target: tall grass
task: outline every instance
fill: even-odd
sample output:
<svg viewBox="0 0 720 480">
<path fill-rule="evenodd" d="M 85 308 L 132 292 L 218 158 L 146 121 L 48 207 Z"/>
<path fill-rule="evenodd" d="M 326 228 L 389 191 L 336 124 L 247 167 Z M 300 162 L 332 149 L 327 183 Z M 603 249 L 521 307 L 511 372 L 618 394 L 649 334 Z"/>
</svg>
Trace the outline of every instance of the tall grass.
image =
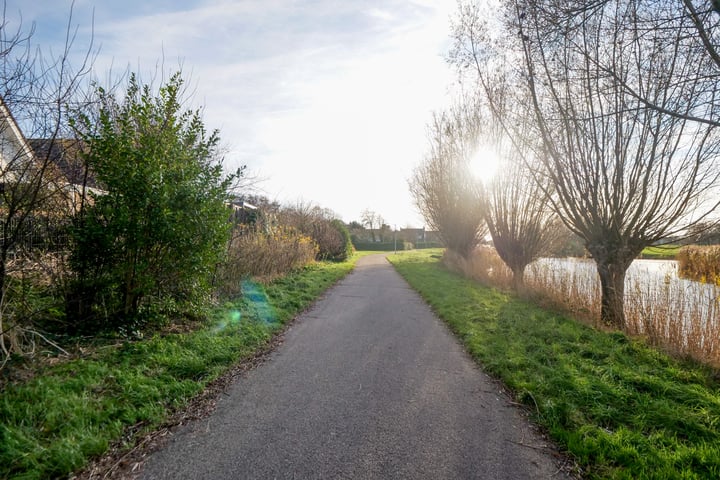
<svg viewBox="0 0 720 480">
<path fill-rule="evenodd" d="M 463 274 L 466 277 L 487 285 L 496 286 L 502 288 L 510 288 L 512 277 L 512 273 L 493 248 L 486 246 L 479 246 L 473 252 L 468 259 L 451 250 L 446 249 L 443 254 L 443 263 L 451 269 Z"/>
<path fill-rule="evenodd" d="M 720 368 L 720 286 L 713 284 L 701 284 L 677 278 L 674 272 L 669 271 L 662 275 L 651 275 L 643 272 L 629 273 L 626 279 L 625 311 L 626 317 L 626 333 L 645 338 L 647 342 L 680 357 L 686 357 Z M 585 323 L 600 328 L 600 286 L 594 262 L 584 259 L 544 259 L 533 263 L 526 269 L 524 289 L 519 294 L 541 305 L 564 312 Z M 507 289 L 509 284 L 509 272 L 492 249 L 486 248 L 475 252 L 470 261 L 455 257 L 451 254 L 444 255 L 446 264 L 468 277 L 502 289 Z"/>
<path fill-rule="evenodd" d="M 663 283 L 642 282 L 635 278 L 631 278 L 626 291 L 626 329 L 629 334 L 645 337 L 649 343 L 660 347 L 677 356 L 691 358 L 720 369 L 720 288 L 716 285 L 706 285 L 669 276 Z"/>
<path fill-rule="evenodd" d="M 291 227 L 282 226 L 272 227 L 257 226 L 253 227 L 241 225 L 236 228 L 229 244 L 225 263 L 219 267 L 217 284 L 223 295 L 235 295 L 243 279 L 249 277 L 259 278 L 265 280 L 270 280 L 280 275 L 305 266 L 313 262 L 318 251 L 317 244 L 308 236 Z"/>
</svg>

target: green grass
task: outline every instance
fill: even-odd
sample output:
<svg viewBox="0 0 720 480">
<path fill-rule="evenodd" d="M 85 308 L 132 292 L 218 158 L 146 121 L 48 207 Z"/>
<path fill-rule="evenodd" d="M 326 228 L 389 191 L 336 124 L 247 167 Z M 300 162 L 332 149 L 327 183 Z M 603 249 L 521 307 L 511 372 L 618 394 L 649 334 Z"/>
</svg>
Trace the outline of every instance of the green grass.
<svg viewBox="0 0 720 480">
<path fill-rule="evenodd" d="M 533 419 L 548 431 L 549 435 L 579 463 L 586 478 L 653 479 L 699 479 L 720 478 L 720 383 L 709 369 L 675 360 L 619 333 L 603 333 L 499 291 L 481 286 L 449 272 L 428 252 L 413 252 L 389 256 L 396 268 L 448 324 L 483 368 L 506 384 L 519 401 L 527 405 Z"/>
<path fill-rule="evenodd" d="M 352 269 L 357 256 L 348 262 L 316 264 L 281 278 L 264 287 L 250 282 L 245 285 L 245 297 L 218 309 L 203 328 L 191 333 L 156 336 L 146 340 L 126 343 L 119 347 L 102 349 L 90 358 L 73 360 L 46 369 L 27 382 L 8 385 L 0 398 L 0 478 L 33 479 L 62 478 L 84 466 L 91 457 L 101 455 L 131 429 L 143 432 L 159 427 L 173 409 L 181 408 L 210 382 L 238 362 L 251 357 L 266 345 L 288 320 L 307 307 L 323 292 Z"/>
<path fill-rule="evenodd" d="M 681 247 L 680 245 L 665 245 L 661 246 L 655 246 L 647 247 L 641 252 L 640 258 L 647 259 L 661 259 L 672 260 L 676 258 L 677 254 Z"/>
</svg>

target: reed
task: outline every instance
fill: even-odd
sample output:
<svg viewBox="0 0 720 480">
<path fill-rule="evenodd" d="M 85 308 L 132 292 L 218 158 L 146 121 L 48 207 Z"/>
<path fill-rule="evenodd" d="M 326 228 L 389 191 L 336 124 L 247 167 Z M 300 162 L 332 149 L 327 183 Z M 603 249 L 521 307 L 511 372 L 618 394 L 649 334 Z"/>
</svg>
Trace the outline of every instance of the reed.
<svg viewBox="0 0 720 480">
<path fill-rule="evenodd" d="M 443 255 L 443 262 L 446 267 L 453 271 L 460 273 L 467 278 L 477 281 L 485 285 L 506 289 L 510 287 L 512 278 L 512 273 L 493 248 L 486 246 L 477 246 L 469 258 L 466 258 L 451 250 L 446 249 Z"/>
<path fill-rule="evenodd" d="M 668 278 L 662 285 L 632 279 L 626 291 L 626 329 L 629 334 L 644 337 L 650 344 L 660 347 L 676 356 L 690 358 L 717 368 L 720 367 L 720 306 L 718 302 L 720 295 L 720 288 L 716 285 L 702 285 L 686 280 Z"/>
<path fill-rule="evenodd" d="M 689 279 L 705 283 L 713 283 L 720 286 L 720 246 L 716 245 L 710 246 L 705 246 L 689 245 L 681 248 L 677 255 L 679 275 Z"/>
<path fill-rule="evenodd" d="M 317 244 L 309 237 L 290 227 L 279 226 L 267 231 L 262 228 L 237 228 L 229 245 L 226 260 L 220 267 L 218 274 L 218 287 L 223 294 L 230 296 L 236 293 L 244 278 L 251 277 L 266 282 L 286 273 L 314 262 L 318 250 Z"/>
</svg>

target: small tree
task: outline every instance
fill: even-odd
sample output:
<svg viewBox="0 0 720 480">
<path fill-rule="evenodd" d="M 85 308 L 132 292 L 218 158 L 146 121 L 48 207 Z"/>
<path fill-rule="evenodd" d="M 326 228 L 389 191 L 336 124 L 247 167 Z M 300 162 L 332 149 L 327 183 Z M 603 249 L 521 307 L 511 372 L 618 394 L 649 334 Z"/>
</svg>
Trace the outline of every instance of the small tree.
<svg viewBox="0 0 720 480">
<path fill-rule="evenodd" d="M 476 149 L 481 125 L 481 121 L 472 105 L 460 105 L 446 112 L 434 115 L 431 127 L 430 149 L 425 159 L 414 171 L 409 183 L 409 187 L 417 207 L 431 228 L 437 230 L 447 248 L 467 258 L 487 232 L 483 219 L 484 209 L 482 186 L 470 172 L 469 163 Z"/>
<path fill-rule="evenodd" d="M 91 205 L 86 205 L 75 225 L 72 265 L 77 275 L 77 287 L 69 299 L 69 310 L 81 320 L 103 321 L 109 318 L 122 323 L 135 320 L 142 309 L 165 302 L 197 301 L 207 292 L 209 276 L 221 258 L 229 231 L 229 210 L 226 205 L 230 184 L 242 171 L 226 177 L 217 155 L 218 132 L 206 133 L 199 111 L 182 111 L 182 78 L 178 72 L 154 95 L 148 85 L 140 85 L 136 77 L 131 75 L 124 101 L 120 103 L 100 87 L 97 92 L 101 106 L 96 119 L 81 114 L 74 125 L 87 147 L 86 162 L 106 191 L 105 195 L 96 195 Z"/>
<path fill-rule="evenodd" d="M 545 189 L 540 186 L 532 176 L 519 157 L 511 153 L 503 161 L 496 175 L 487 187 L 487 194 L 485 217 L 494 246 L 500 257 L 512 272 L 512 285 L 515 290 L 521 289 L 524 283 L 524 274 L 526 266 L 549 251 L 555 244 L 560 234 L 557 218 L 550 206 L 545 194 Z"/>
<path fill-rule="evenodd" d="M 15 280 L 24 270 L 12 265 L 13 258 L 21 258 L 38 253 L 27 248 L 38 223 L 49 224 L 52 218 L 53 228 L 63 222 L 54 222 L 69 213 L 66 180 L 58 169 L 51 152 L 69 135 L 67 108 L 82 109 L 86 104 L 84 79 L 91 69 L 92 46 L 85 53 L 85 58 L 72 66 L 69 58 L 75 54 L 71 36 L 72 9 L 69 14 L 67 42 L 58 52 L 47 54 L 34 42 L 32 28 L 25 34 L 21 24 L 14 32 L 8 28 L 13 22 L 4 9 L 0 14 L 0 185 L 0 316 L 0 368 L 12 353 L 20 354 L 33 350 L 36 337 L 49 341 L 34 329 L 26 308 L 14 308 L 25 289 L 15 289 Z M 42 138 L 46 149 L 33 151 L 28 142 L 29 138 Z"/>
</svg>

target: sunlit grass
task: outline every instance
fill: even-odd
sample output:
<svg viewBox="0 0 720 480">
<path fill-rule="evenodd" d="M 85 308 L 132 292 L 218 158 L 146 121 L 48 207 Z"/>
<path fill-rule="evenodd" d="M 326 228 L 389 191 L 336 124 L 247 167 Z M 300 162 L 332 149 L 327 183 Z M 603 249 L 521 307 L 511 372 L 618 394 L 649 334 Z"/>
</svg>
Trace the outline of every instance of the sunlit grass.
<svg viewBox="0 0 720 480">
<path fill-rule="evenodd" d="M 680 245 L 662 245 L 660 246 L 656 246 L 646 247 L 642 252 L 640 258 L 649 259 L 664 259 L 671 260 L 675 259 L 680 249 Z"/>
<path fill-rule="evenodd" d="M 651 261 L 627 272 L 625 292 L 625 333 L 644 338 L 651 344 L 681 358 L 689 358 L 720 369 L 720 284 L 700 284 L 676 278 L 672 263 L 660 268 L 656 262 Z M 600 321 L 601 300 L 599 279 L 594 262 L 590 259 L 567 258 L 563 259 L 540 259 L 527 266 L 520 295 L 538 305 L 561 312 L 598 328 L 605 328 Z M 510 289 L 511 272 L 504 264 L 494 249 L 487 247 L 477 249 L 469 260 L 447 251 L 443 255 L 444 263 L 465 276 L 483 284 L 506 290 Z M 650 271 L 647 266 L 654 265 Z"/>
<path fill-rule="evenodd" d="M 483 368 L 503 381 L 513 392 L 517 400 L 527 405 L 532 418 L 545 428 L 553 439 L 577 461 L 588 478 L 720 478 L 720 385 L 710 369 L 678 361 L 638 341 L 631 340 L 619 333 L 604 333 L 510 295 L 463 278 L 444 269 L 438 259 L 425 252 L 414 252 L 390 257 L 398 270 L 448 324 Z"/>
<path fill-rule="evenodd" d="M 227 303 L 216 311 L 203 328 L 187 334 L 159 335 L 146 340 L 126 343 L 116 348 L 105 349 L 89 358 L 78 359 L 48 368 L 29 381 L 7 386 L 0 399 L 0 478 L 34 479 L 61 478 L 83 467 L 89 459 L 102 454 L 131 427 L 139 432 L 151 430 L 161 424 L 173 409 L 181 408 L 210 382 L 235 364 L 255 355 L 288 320 L 307 307 L 324 291 L 351 270 L 357 257 L 342 263 L 317 263 L 266 284 L 252 284 L 252 295 Z"/>
</svg>

